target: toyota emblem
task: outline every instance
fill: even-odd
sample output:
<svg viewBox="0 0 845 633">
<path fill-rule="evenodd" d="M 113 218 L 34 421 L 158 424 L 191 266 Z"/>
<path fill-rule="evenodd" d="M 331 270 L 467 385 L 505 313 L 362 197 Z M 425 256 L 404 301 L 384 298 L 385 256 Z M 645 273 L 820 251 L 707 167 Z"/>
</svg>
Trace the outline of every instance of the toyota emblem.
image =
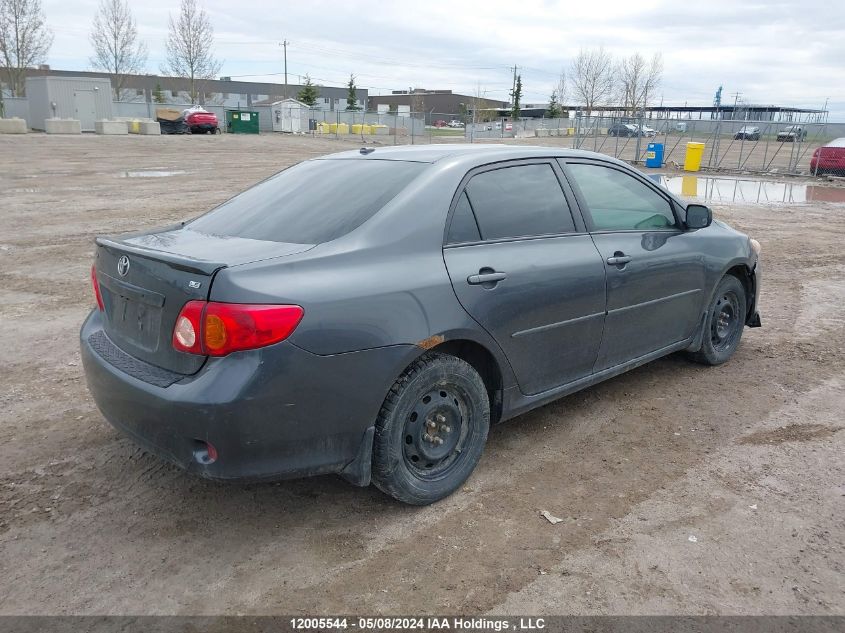
<svg viewBox="0 0 845 633">
<path fill-rule="evenodd" d="M 118 259 L 117 266 L 117 271 L 121 277 L 126 276 L 130 267 L 130 260 L 125 254 Z"/>
</svg>

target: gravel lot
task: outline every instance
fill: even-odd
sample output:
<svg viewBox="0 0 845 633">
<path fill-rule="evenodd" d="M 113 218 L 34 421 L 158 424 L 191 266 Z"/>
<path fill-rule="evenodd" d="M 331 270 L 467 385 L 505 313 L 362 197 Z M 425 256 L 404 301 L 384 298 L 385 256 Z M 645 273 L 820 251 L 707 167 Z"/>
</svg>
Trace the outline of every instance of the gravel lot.
<svg viewBox="0 0 845 633">
<path fill-rule="evenodd" d="M 340 141 L 271 136 L 249 137 L 53 137 L 34 134 L 0 138 L 0 464 L 0 614 L 153 614 L 478 613 L 845 614 L 845 425 L 845 315 L 845 204 L 716 206 L 714 213 L 762 242 L 764 273 L 761 329 L 747 331 L 735 359 L 721 368 L 705 368 L 671 356 L 494 428 L 481 464 L 462 492 L 430 508 L 404 508 L 373 489 L 357 489 L 334 477 L 261 485 L 225 485 L 196 480 L 144 453 L 104 422 L 87 392 L 78 353 L 77 330 L 93 301 L 89 280 L 93 236 L 162 225 L 191 217 L 295 160 L 354 146 Z M 186 173 L 157 177 L 126 176 L 144 170 Z M 553 526 L 538 514 L 544 509 L 565 520 Z"/>
</svg>

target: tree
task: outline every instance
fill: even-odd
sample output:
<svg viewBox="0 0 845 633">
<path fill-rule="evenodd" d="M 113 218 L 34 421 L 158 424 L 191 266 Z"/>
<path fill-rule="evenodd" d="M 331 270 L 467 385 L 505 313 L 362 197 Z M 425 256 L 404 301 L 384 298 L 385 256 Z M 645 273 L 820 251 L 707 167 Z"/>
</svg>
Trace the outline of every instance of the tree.
<svg viewBox="0 0 845 633">
<path fill-rule="evenodd" d="M 137 74 L 144 68 L 147 58 L 147 49 L 144 43 L 138 41 L 136 23 L 127 0 L 101 0 L 98 11 L 94 18 L 93 29 L 89 37 L 95 53 L 90 60 L 93 67 L 111 74 L 116 101 L 121 99 L 127 75 Z"/>
<path fill-rule="evenodd" d="M 316 87 L 312 82 L 310 77 L 307 73 L 305 76 L 305 84 L 299 92 L 297 96 L 297 99 L 310 107 L 314 107 L 319 96 L 319 92 Z"/>
<path fill-rule="evenodd" d="M 512 100 L 512 120 L 516 121 L 519 119 L 521 114 L 520 103 L 522 95 L 522 87 L 521 74 L 517 76 L 514 88 L 511 94 Z"/>
<path fill-rule="evenodd" d="M 602 48 L 596 49 L 581 49 L 577 57 L 572 61 L 569 75 L 574 98 L 584 105 L 588 116 L 596 106 L 606 104 L 613 94 L 614 80 L 613 57 Z"/>
<path fill-rule="evenodd" d="M 562 110 L 558 101 L 557 91 L 555 89 L 551 95 L 549 101 L 548 107 L 546 111 L 548 118 L 556 119 L 561 117 Z"/>
<path fill-rule="evenodd" d="M 214 30 L 205 10 L 198 6 L 196 0 L 181 0 L 180 12 L 177 20 L 169 16 L 169 35 L 166 43 L 167 59 L 161 72 L 189 79 L 189 95 L 192 103 L 198 103 L 202 82 L 216 76 L 223 64 L 213 56 Z"/>
<path fill-rule="evenodd" d="M 624 58 L 620 61 L 617 67 L 619 98 L 624 110 L 633 114 L 637 111 L 648 106 L 650 95 L 654 94 L 662 78 L 663 63 L 661 53 L 656 53 L 649 64 L 640 53 L 635 53 L 629 57 Z"/>
<path fill-rule="evenodd" d="M 13 96 L 23 96 L 25 92 L 25 72 L 27 68 L 43 63 L 53 42 L 53 33 L 46 27 L 45 19 L 40 0 L 0 0 L 0 53 L 11 92 Z"/>
<path fill-rule="evenodd" d="M 347 86 L 348 90 L 347 95 L 347 110 L 352 111 L 356 111 L 360 109 L 357 103 L 357 91 L 355 83 L 355 78 L 354 74 L 350 74 L 350 78 Z"/>
<path fill-rule="evenodd" d="M 558 102 L 563 106 L 567 105 L 568 97 L 568 88 L 567 75 L 565 69 L 561 68 L 558 80 L 557 89 L 557 94 Z"/>
<path fill-rule="evenodd" d="M 152 93 L 152 97 L 154 102 L 159 104 L 166 103 L 166 99 L 162 89 L 160 83 L 156 83 L 155 88 Z"/>
</svg>

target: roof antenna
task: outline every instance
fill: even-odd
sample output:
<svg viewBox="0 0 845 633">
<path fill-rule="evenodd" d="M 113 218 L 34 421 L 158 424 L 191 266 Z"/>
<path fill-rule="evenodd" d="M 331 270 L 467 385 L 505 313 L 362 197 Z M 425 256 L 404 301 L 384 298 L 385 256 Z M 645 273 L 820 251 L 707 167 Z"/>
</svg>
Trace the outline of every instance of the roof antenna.
<svg viewBox="0 0 845 633">
<path fill-rule="evenodd" d="M 376 148 L 372 148 L 362 147 L 359 152 L 363 155 L 367 155 L 374 152 Z"/>
</svg>

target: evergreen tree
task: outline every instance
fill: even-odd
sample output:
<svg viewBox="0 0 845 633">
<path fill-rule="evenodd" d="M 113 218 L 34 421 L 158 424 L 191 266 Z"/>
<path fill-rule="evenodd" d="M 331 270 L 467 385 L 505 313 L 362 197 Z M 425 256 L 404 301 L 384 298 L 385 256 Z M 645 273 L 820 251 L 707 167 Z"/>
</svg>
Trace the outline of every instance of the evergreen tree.
<svg viewBox="0 0 845 633">
<path fill-rule="evenodd" d="M 152 93 L 152 97 L 154 102 L 160 104 L 166 103 L 166 99 L 164 95 L 163 91 L 159 83 L 157 83 Z"/>
<path fill-rule="evenodd" d="M 547 116 L 553 119 L 560 118 L 562 113 L 562 109 L 558 101 L 558 96 L 556 90 L 552 92 L 549 100 L 549 104 L 547 110 Z"/>
<path fill-rule="evenodd" d="M 356 111 L 360 109 L 357 104 L 357 95 L 355 82 L 355 78 L 354 74 L 350 74 L 350 78 L 347 86 L 348 90 L 347 97 L 347 110 Z"/>
<path fill-rule="evenodd" d="M 297 95 L 297 99 L 310 107 L 314 107 L 319 96 L 319 93 L 316 86 L 312 82 L 310 76 L 306 74 L 305 77 L 305 82 L 302 88 Z"/>
</svg>

